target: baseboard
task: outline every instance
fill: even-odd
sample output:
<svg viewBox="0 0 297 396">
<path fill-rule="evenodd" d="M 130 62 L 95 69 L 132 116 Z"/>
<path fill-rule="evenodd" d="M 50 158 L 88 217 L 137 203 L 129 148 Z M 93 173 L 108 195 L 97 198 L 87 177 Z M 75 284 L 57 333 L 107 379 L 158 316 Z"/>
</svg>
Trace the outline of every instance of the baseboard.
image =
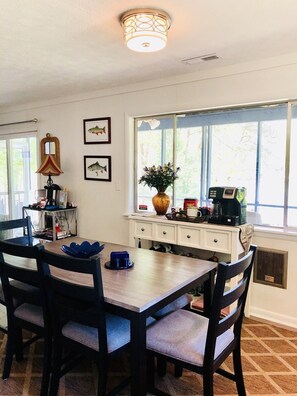
<svg viewBox="0 0 297 396">
<path fill-rule="evenodd" d="M 250 316 L 267 321 L 271 323 L 273 323 L 277 324 L 281 326 L 286 326 L 292 328 L 297 329 L 297 318 L 295 317 L 284 315 L 270 311 L 250 306 L 250 308 L 249 312 Z"/>
</svg>

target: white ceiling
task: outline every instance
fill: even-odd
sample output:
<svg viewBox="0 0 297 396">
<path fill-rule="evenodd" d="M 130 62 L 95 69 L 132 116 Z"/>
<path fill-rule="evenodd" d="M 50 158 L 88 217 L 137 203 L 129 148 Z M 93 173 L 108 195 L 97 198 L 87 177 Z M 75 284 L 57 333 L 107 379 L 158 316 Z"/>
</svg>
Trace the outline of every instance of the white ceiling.
<svg viewBox="0 0 297 396">
<path fill-rule="evenodd" d="M 213 68 L 272 57 L 297 52 L 297 0 L 117 0 L 0 0 L 0 106 L 8 106 L 43 100 L 151 80 Z M 168 46 L 161 52 L 144 54 L 132 52 L 124 44 L 118 16 L 126 10 L 141 7 L 154 7 L 165 10 L 171 17 L 172 23 L 168 37 Z M 184 64 L 180 60 L 212 53 L 216 53 L 221 59 L 189 66 Z"/>
</svg>

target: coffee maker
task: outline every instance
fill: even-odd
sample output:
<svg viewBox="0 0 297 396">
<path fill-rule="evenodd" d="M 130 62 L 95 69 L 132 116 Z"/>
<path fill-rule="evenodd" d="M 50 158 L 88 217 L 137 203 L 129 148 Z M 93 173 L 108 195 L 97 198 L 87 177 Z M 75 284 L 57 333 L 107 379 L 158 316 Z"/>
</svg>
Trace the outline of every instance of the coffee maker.
<svg viewBox="0 0 297 396">
<path fill-rule="evenodd" d="M 247 204 L 246 199 L 246 187 L 210 187 L 209 190 L 208 198 L 213 200 L 213 209 L 208 221 L 210 223 L 228 225 L 237 226 L 246 223 L 246 208 Z"/>
</svg>

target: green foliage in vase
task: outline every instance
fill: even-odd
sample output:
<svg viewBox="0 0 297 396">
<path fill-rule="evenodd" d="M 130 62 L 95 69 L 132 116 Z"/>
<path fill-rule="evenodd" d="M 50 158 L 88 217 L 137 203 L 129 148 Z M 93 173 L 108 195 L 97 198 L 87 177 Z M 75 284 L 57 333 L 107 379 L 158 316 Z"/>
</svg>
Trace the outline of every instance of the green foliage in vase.
<svg viewBox="0 0 297 396">
<path fill-rule="evenodd" d="M 158 192 L 165 192 L 167 187 L 171 186 L 178 177 L 177 173 L 180 169 L 178 166 L 175 170 L 173 165 L 169 161 L 167 164 L 156 166 L 154 165 L 150 167 L 144 167 L 144 173 L 139 180 L 139 184 L 143 183 L 149 187 L 152 188 L 152 187 L 156 188 Z"/>
</svg>

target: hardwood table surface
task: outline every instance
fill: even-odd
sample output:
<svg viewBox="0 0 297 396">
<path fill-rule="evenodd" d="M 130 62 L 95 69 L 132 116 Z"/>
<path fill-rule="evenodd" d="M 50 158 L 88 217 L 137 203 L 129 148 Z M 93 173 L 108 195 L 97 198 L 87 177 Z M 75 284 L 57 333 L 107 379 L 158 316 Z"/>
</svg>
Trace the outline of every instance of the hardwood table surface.
<svg viewBox="0 0 297 396">
<path fill-rule="evenodd" d="M 105 301 L 113 305 L 117 305 L 135 312 L 142 312 L 150 306 L 162 300 L 198 278 L 206 274 L 215 268 L 217 264 L 206 260 L 199 260 L 187 257 L 153 251 L 109 243 L 99 242 L 105 244 L 104 248 L 99 254 L 101 265 Z M 110 253 L 114 251 L 127 251 L 134 266 L 131 268 L 123 270 L 112 270 L 105 268 L 104 264 L 110 260 Z M 64 244 L 68 246 L 72 242 L 80 243 L 87 239 L 76 237 L 69 238 L 45 244 L 45 248 L 50 251 L 59 254 L 64 254 L 60 247 Z M 79 277 L 79 283 L 89 285 L 91 281 L 87 275 L 83 278 Z M 73 273 L 72 281 L 78 281 L 75 273 Z M 90 243 L 95 242 L 88 239 Z"/>
</svg>

